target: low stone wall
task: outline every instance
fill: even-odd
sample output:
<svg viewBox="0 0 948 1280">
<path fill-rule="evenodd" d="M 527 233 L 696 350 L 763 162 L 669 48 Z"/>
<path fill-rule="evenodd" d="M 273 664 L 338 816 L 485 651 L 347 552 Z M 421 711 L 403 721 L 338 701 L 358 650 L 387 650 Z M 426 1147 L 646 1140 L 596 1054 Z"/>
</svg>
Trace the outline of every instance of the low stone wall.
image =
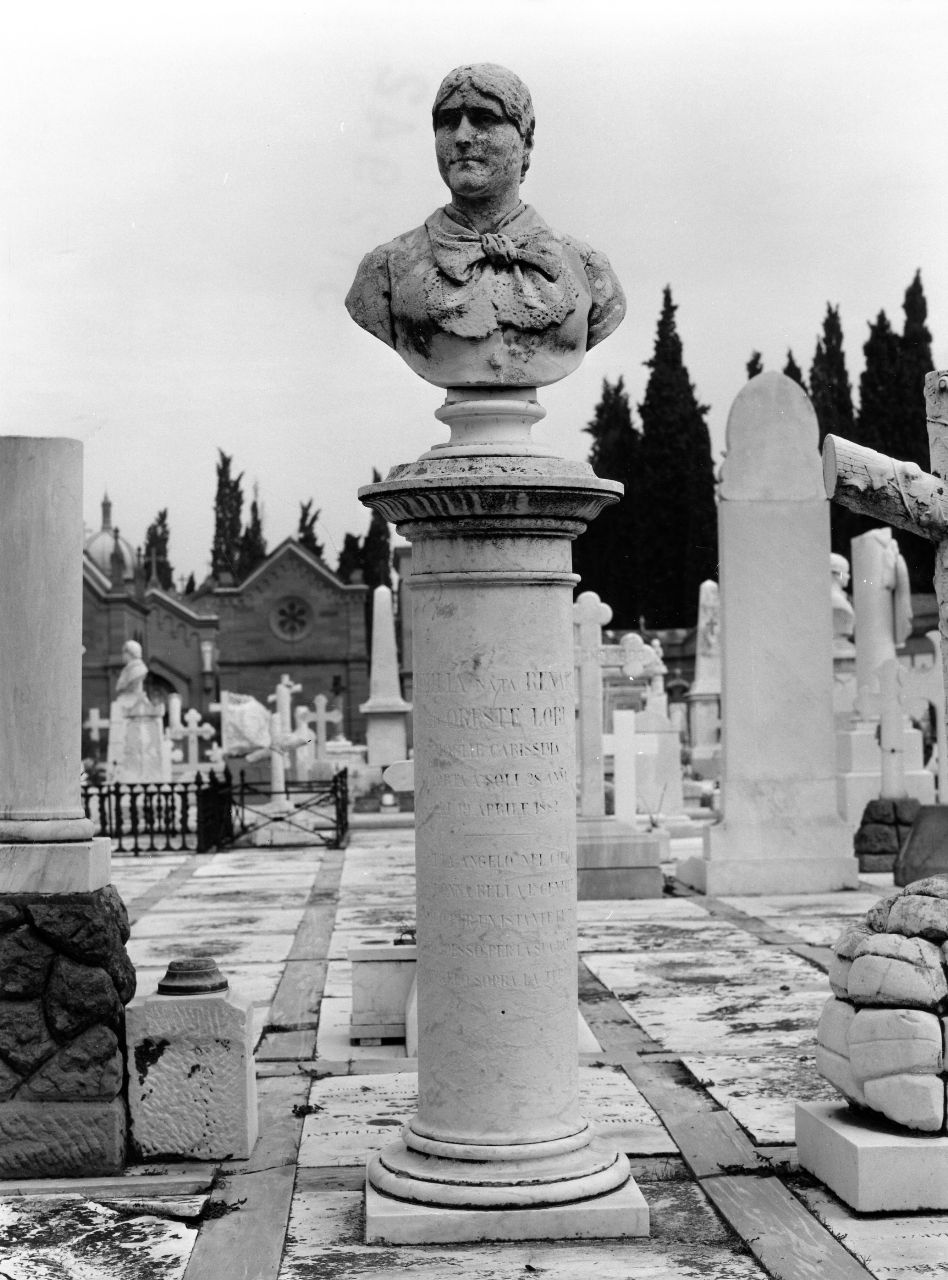
<svg viewBox="0 0 948 1280">
<path fill-rule="evenodd" d="M 135 971 L 124 948 L 129 936 L 128 914 L 114 887 L 84 893 L 0 895 L 0 1178 L 103 1175 L 123 1169 L 125 1156 L 126 1110 L 122 1090 L 124 1079 L 124 1007 L 135 994 Z"/>
<path fill-rule="evenodd" d="M 858 859 L 860 872 L 882 872 L 892 870 L 896 857 L 905 843 L 919 811 L 920 803 L 917 799 L 906 797 L 897 800 L 887 799 L 874 799 L 867 804 L 854 838 L 854 852 Z"/>
</svg>

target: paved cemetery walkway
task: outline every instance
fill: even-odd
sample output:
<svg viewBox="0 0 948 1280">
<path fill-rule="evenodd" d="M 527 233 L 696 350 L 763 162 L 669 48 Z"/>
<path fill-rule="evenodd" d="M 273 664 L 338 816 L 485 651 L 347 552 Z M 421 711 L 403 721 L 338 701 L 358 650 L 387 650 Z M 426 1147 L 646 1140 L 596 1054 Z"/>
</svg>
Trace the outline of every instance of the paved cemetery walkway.
<svg viewBox="0 0 948 1280">
<path fill-rule="evenodd" d="M 414 1105 L 415 1067 L 400 1046 L 349 1046 L 349 946 L 392 939 L 414 917 L 411 831 L 357 830 L 348 851 L 245 850 L 219 854 L 115 858 L 115 880 L 135 922 L 130 947 L 142 991 L 152 990 L 168 960 L 198 946 L 212 950 L 235 985 L 250 993 L 255 1005 L 261 1136 L 250 1162 L 157 1164 L 130 1169 L 124 1178 L 56 1184 L 0 1184 L 0 1277 L 13 1280 L 345 1280 L 374 1277 L 590 1280 L 741 1280 L 770 1275 L 798 1280 L 942 1276 L 948 1254 L 948 1217 L 854 1216 L 794 1166 L 793 1100 L 834 1096 L 812 1069 L 813 1032 L 828 989 L 824 972 L 829 947 L 844 921 L 861 915 L 890 882 L 875 876 L 855 894 L 718 900 L 673 893 L 654 901 L 580 903 L 581 1080 L 586 1112 L 629 1152 L 636 1179 L 651 1208 L 652 1236 L 647 1241 L 390 1248 L 361 1244 L 361 1189 L 366 1156 L 389 1142 Z M 697 850 L 673 840 L 675 857 Z"/>
</svg>

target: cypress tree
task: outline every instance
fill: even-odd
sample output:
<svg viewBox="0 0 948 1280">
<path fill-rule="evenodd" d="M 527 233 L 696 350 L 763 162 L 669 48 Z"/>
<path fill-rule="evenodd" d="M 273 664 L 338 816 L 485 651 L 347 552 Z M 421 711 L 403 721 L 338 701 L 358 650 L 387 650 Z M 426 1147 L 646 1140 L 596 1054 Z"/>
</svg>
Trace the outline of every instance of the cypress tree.
<svg viewBox="0 0 948 1280">
<path fill-rule="evenodd" d="M 355 573 L 362 573 L 362 546 L 358 536 L 348 532 L 344 536 L 343 545 L 340 552 L 336 572 L 341 581 L 347 584 L 351 583 Z"/>
<path fill-rule="evenodd" d="M 316 539 L 315 528 L 321 513 L 320 508 L 312 512 L 313 500 L 309 499 L 306 503 L 301 502 L 297 534 L 297 539 L 299 543 L 319 558 L 323 558 L 324 546 Z"/>
<path fill-rule="evenodd" d="M 639 556 L 642 567 L 642 593 L 645 622 L 651 628 L 694 626 L 696 620 L 700 582 L 716 577 L 718 565 L 714 473 L 710 440 L 705 420 L 707 406 L 699 405 L 683 359 L 682 343 L 675 324 L 676 309 L 669 286 L 665 288 L 652 359 L 646 362 L 651 371 L 639 413 L 642 422 Z"/>
<path fill-rule="evenodd" d="M 746 365 L 746 371 L 748 380 L 749 380 L 761 373 L 764 368 L 761 353 L 755 350 L 752 353 Z"/>
<path fill-rule="evenodd" d="M 810 373 L 810 396 L 819 424 L 819 446 L 828 433 L 852 439 L 854 422 L 851 386 L 844 357 L 842 332 L 838 309 L 827 304 L 822 335 L 818 340 Z"/>
<path fill-rule="evenodd" d="M 901 409 L 900 400 L 900 380 L 901 357 L 899 336 L 894 332 L 884 311 L 880 311 L 875 321 L 869 324 L 869 335 L 863 347 L 865 363 L 860 379 L 860 405 L 854 440 L 875 450 L 894 453 L 896 457 L 901 457 L 896 436 L 896 427 Z"/>
<path fill-rule="evenodd" d="M 236 575 L 240 551 L 243 497 L 242 492 L 242 474 L 232 479 L 230 472 L 232 458 L 219 449 L 219 458 L 217 466 L 217 485 L 214 508 L 215 525 L 211 556 L 211 573 L 213 578 L 220 582 L 232 582 Z"/>
<path fill-rule="evenodd" d="M 810 398 L 818 420 L 820 448 L 827 434 L 833 434 L 848 439 L 855 439 L 855 425 L 851 386 L 845 360 L 839 310 L 828 303 L 821 336 L 817 341 L 815 352 L 810 371 Z M 831 549 L 850 559 L 850 544 L 854 527 L 861 531 L 862 526 L 850 511 L 834 501 L 830 506 Z"/>
<path fill-rule="evenodd" d="M 931 348 L 932 337 L 927 327 L 927 306 L 919 270 L 905 293 L 903 304 L 904 322 L 899 344 L 898 392 L 892 427 L 885 451 L 898 459 L 915 462 L 926 472 L 930 470 L 930 456 L 924 398 L 924 377 L 934 366 Z M 926 540 L 906 534 L 899 537 L 899 544 L 908 566 L 911 588 L 915 592 L 932 593 L 935 557 L 935 546 Z"/>
<path fill-rule="evenodd" d="M 146 531 L 143 555 L 146 572 L 150 575 L 153 560 L 156 579 L 160 587 L 168 591 L 173 590 L 174 584 L 173 570 L 168 558 L 169 531 L 168 522 L 168 509 L 159 510 L 155 519 L 148 527 Z"/>
<path fill-rule="evenodd" d="M 790 378 L 797 383 L 806 391 L 808 391 L 802 370 L 797 364 L 793 355 L 792 350 L 788 349 L 787 356 L 787 361 L 783 370 L 784 375 Z"/>
<path fill-rule="evenodd" d="M 254 496 L 250 508 L 250 516 L 247 526 L 242 532 L 239 547 L 237 566 L 237 575 L 239 582 L 248 577 L 267 557 L 267 544 L 263 533 L 262 514 L 258 500 L 257 486 L 254 486 Z"/>
<path fill-rule="evenodd" d="M 604 378 L 601 398 L 595 409 L 593 418 L 583 430 L 593 436 L 588 460 L 599 477 L 619 481 L 625 485 L 625 493 L 618 503 L 605 508 L 575 542 L 573 555 L 574 569 L 581 577 L 579 591 L 594 591 L 613 609 L 613 625 L 619 629 L 631 629 L 638 625 L 639 612 L 635 514 L 637 502 L 639 435 L 633 424 L 631 410 L 622 378 L 612 384 Z"/>
</svg>

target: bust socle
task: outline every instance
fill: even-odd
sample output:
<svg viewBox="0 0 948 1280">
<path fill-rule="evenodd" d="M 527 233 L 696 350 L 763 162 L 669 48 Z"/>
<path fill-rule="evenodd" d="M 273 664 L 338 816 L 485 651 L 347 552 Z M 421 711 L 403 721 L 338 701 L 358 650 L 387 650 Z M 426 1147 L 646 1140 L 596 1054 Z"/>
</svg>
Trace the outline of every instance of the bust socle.
<svg viewBox="0 0 948 1280">
<path fill-rule="evenodd" d="M 420 377 L 443 388 L 520 386 L 535 387 L 555 382 L 577 369 L 586 351 L 616 329 L 626 311 L 622 289 L 605 256 L 573 237 L 551 230 L 532 207 L 521 202 L 519 188 L 529 166 L 534 134 L 534 113 L 529 91 L 520 79 L 506 68 L 487 63 L 458 67 L 442 81 L 432 110 L 438 171 L 451 192 L 451 202 L 431 215 L 424 224 L 371 251 L 362 261 L 345 303 L 355 322 L 393 348 Z"/>
</svg>

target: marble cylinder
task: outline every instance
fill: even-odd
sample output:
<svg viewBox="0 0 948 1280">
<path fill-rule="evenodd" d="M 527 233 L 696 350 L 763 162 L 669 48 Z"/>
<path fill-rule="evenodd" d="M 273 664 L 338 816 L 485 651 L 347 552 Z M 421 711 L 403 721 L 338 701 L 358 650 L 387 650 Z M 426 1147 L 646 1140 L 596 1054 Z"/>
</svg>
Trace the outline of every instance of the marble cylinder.
<svg viewBox="0 0 948 1280">
<path fill-rule="evenodd" d="M 575 723 L 571 541 L 616 494 L 619 485 L 597 479 L 587 464 L 564 462 L 529 444 L 529 421 L 543 414 L 527 393 L 517 400 L 508 391 L 506 405 L 485 398 L 448 406 L 437 414 L 452 426 L 454 444 L 436 449 L 359 492 L 362 500 L 383 514 L 412 542 L 411 602 L 413 639 L 418 985 L 418 1108 L 399 1141 L 369 1162 L 368 1185 L 383 1196 L 420 1205 L 503 1210 L 574 1204 L 606 1195 L 630 1181 L 626 1158 L 596 1138 L 579 1110 L 576 1002 Z M 398 1239 L 398 1232 L 374 1231 L 370 1204 L 367 1239 Z M 538 1233 L 560 1234 L 547 1220 Z M 604 1227 L 602 1234 L 641 1234 Z"/>
<path fill-rule="evenodd" d="M 4 550 L 0 558 L 3 671 L 0 694 L 0 842 L 88 840 L 93 830 L 81 806 L 80 767 L 82 617 L 82 444 L 67 438 L 0 437 L 0 528 Z"/>
</svg>

